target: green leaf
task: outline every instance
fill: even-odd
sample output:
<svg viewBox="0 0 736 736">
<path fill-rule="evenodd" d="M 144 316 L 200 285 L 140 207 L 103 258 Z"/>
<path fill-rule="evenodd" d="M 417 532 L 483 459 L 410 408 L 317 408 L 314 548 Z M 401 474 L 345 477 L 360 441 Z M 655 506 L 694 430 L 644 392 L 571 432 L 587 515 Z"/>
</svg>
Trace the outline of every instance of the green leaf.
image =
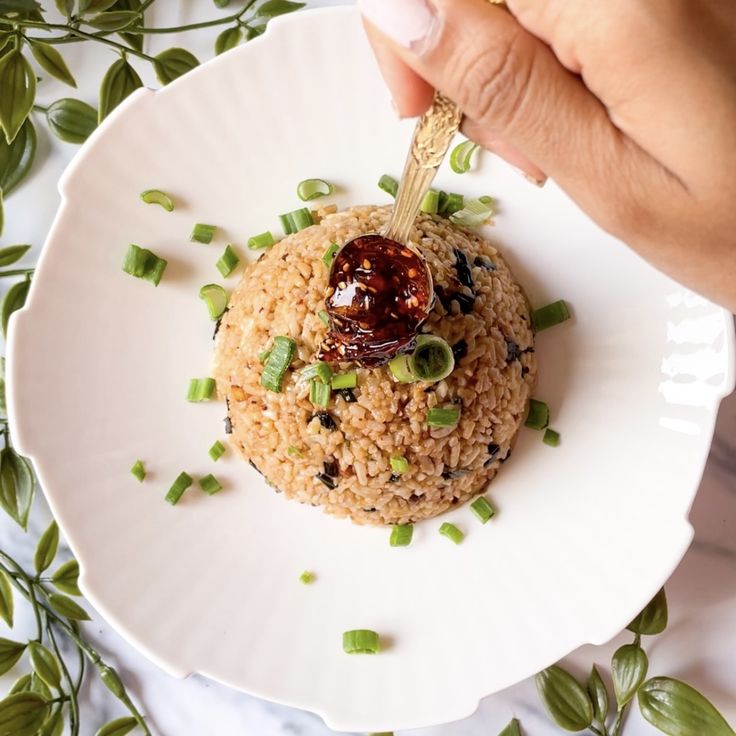
<svg viewBox="0 0 736 736">
<path fill-rule="evenodd" d="M 656 677 L 647 681 L 639 688 L 638 699 L 640 710 L 644 718 L 656 728 L 669 736 L 734 736 L 734 731 L 714 706 L 702 695 L 689 685 L 675 679 L 664 677 Z"/>
<path fill-rule="evenodd" d="M 25 674 L 18 678 L 8 692 L 8 695 L 13 694 L 19 692 L 25 692 L 30 691 L 31 686 L 32 682 L 32 678 L 31 674 Z"/>
<path fill-rule="evenodd" d="M 137 721 L 132 717 L 122 717 L 115 720 L 111 721 L 104 725 L 96 732 L 95 736 L 124 736 L 137 727 Z"/>
<path fill-rule="evenodd" d="M 99 676 L 102 681 L 113 694 L 117 698 L 122 700 L 125 696 L 125 688 L 118 674 L 114 669 L 103 663 L 99 663 L 97 666 Z"/>
<path fill-rule="evenodd" d="M 30 44 L 33 56 L 39 65 L 49 74 L 72 87 L 77 87 L 76 82 L 67 65 L 63 57 L 55 47 L 39 41 L 32 41 Z"/>
<path fill-rule="evenodd" d="M 0 96 L 0 126 L 4 130 L 6 139 L 9 143 L 13 141 L 23 125 L 32 108 L 36 92 L 36 78 L 31 66 L 20 50 L 16 48 L 2 57 L 0 61 L 0 88 L 2 92 Z"/>
<path fill-rule="evenodd" d="M 73 558 L 60 566 L 53 574 L 51 580 L 53 585 L 62 592 L 70 595 L 81 596 L 82 594 L 78 586 L 79 568 L 78 562 Z"/>
<path fill-rule="evenodd" d="M 621 646 L 614 654 L 612 660 L 612 676 L 616 700 L 620 708 L 627 704 L 633 697 L 646 676 L 648 669 L 648 659 L 643 649 L 635 644 Z"/>
<path fill-rule="evenodd" d="M 138 14 L 133 11 L 112 11 L 97 14 L 85 22 L 98 29 L 105 31 L 119 31 L 128 27 L 138 19 Z"/>
<path fill-rule="evenodd" d="M 61 14 L 67 17 L 71 16 L 74 10 L 74 0 L 55 0 L 56 7 Z"/>
<path fill-rule="evenodd" d="M 593 665 L 587 684 L 587 691 L 593 704 L 594 718 L 601 723 L 605 723 L 609 710 L 609 703 L 608 692 L 604 683 L 596 667 Z"/>
<path fill-rule="evenodd" d="M 135 32 L 142 23 L 144 15 L 140 14 L 137 21 L 129 27 L 127 31 L 118 34 L 125 42 L 138 51 L 142 51 L 143 45 L 143 35 Z M 141 7 L 141 0 L 117 0 L 111 10 L 130 10 L 138 12 Z"/>
<path fill-rule="evenodd" d="M 0 451 L 0 505 L 10 517 L 16 521 L 23 529 L 27 529 L 28 516 L 35 492 L 35 481 L 28 461 L 16 453 L 12 447 L 7 447 Z"/>
<path fill-rule="evenodd" d="M 41 10 L 41 5 L 35 0 L 0 0 L 0 13 L 4 13 L 25 11 L 29 11 L 29 12 Z"/>
<path fill-rule="evenodd" d="M 16 136 L 12 143 L 8 144 L 4 137 L 0 134 L 0 190 L 7 196 L 25 177 L 28 173 L 35 156 L 36 148 L 36 136 L 35 129 L 31 120 L 27 119 Z"/>
<path fill-rule="evenodd" d="M 84 14 L 100 13 L 110 9 L 114 5 L 116 5 L 117 0 L 84 0 L 83 9 L 80 6 L 80 12 Z"/>
<path fill-rule="evenodd" d="M 33 672 L 31 678 L 30 692 L 33 692 L 41 696 L 44 700 L 48 701 L 52 699 L 53 695 L 44 681 L 40 678 L 36 672 Z"/>
<path fill-rule="evenodd" d="M 218 35 L 215 44 L 215 53 L 218 55 L 233 48 L 239 44 L 243 36 L 242 29 L 238 26 L 227 28 Z"/>
<path fill-rule="evenodd" d="M 305 6 L 305 3 L 292 2 L 289 0 L 268 0 L 260 6 L 256 12 L 256 15 L 261 17 L 270 18 L 280 15 L 296 11 Z"/>
<path fill-rule="evenodd" d="M 4 227 L 4 203 L 2 190 L 0 188 L 0 235 L 2 234 Z"/>
<path fill-rule="evenodd" d="M 100 102 L 98 119 L 100 123 L 116 107 L 133 92 L 142 86 L 142 82 L 136 71 L 125 59 L 121 58 L 114 62 L 106 73 L 101 84 L 100 93 Z"/>
<path fill-rule="evenodd" d="M 4 638 L 0 638 L 0 676 L 9 671 L 17 662 L 23 654 L 27 645 Z"/>
<path fill-rule="evenodd" d="M 535 682 L 539 693 L 550 715 L 557 724 L 565 730 L 576 732 L 586 730 L 593 722 L 593 705 L 584 688 L 576 681 L 574 677 L 558 665 L 554 665 L 535 675 Z"/>
<path fill-rule="evenodd" d="M 9 696 L 0 702 L 0 736 L 33 736 L 41 727 L 48 717 L 50 707 L 38 694 L 29 692 L 21 692 Z"/>
<path fill-rule="evenodd" d="M 0 325 L 3 337 L 7 338 L 7 330 L 10 317 L 14 312 L 23 307 L 27 298 L 30 287 L 30 279 L 25 279 L 12 285 L 7 291 L 0 307 Z"/>
<path fill-rule="evenodd" d="M 0 570 L 0 618 L 11 628 L 13 627 L 14 615 L 14 602 L 13 593 L 10 581 L 7 575 L 4 571 Z"/>
<path fill-rule="evenodd" d="M 664 588 L 662 588 L 639 615 L 630 623 L 627 629 L 635 633 L 642 635 L 656 635 L 661 633 L 666 629 L 668 622 L 668 609 L 666 596 Z"/>
<path fill-rule="evenodd" d="M 514 718 L 501 732 L 498 736 L 522 736 L 519 719 Z"/>
<path fill-rule="evenodd" d="M 57 523 L 53 520 L 39 540 L 35 551 L 34 560 L 35 571 L 40 574 L 50 566 L 57 553 L 59 538 L 59 532 Z"/>
<path fill-rule="evenodd" d="M 96 128 L 98 119 L 98 112 L 95 108 L 80 100 L 72 98 L 62 98 L 52 103 L 48 108 L 46 117 L 50 130 L 61 140 L 69 143 L 82 144 Z"/>
<path fill-rule="evenodd" d="M 28 645 L 29 658 L 34 671 L 43 683 L 50 688 L 60 689 L 61 683 L 61 671 L 57 657 L 47 647 L 36 641 L 32 641 Z"/>
<path fill-rule="evenodd" d="M 65 723 L 63 712 L 61 706 L 57 706 L 56 708 L 38 733 L 38 736 L 62 736 Z"/>
<path fill-rule="evenodd" d="M 197 66 L 199 63 L 196 57 L 188 51 L 181 48 L 175 47 L 166 50 L 155 56 L 156 61 L 154 66 L 157 77 L 161 84 L 165 85 L 190 71 Z"/>
<path fill-rule="evenodd" d="M 228 6 L 230 1 L 231 0 L 214 0 L 214 5 L 218 8 L 224 8 Z"/>
<path fill-rule="evenodd" d="M 47 597 L 52 608 L 59 614 L 69 619 L 80 621 L 87 620 L 91 620 L 87 612 L 73 600 L 65 595 L 57 593 L 52 593 Z"/>
<path fill-rule="evenodd" d="M 20 245 L 13 245 L 0 248 L 0 267 L 10 266 L 20 260 L 31 247 L 31 245 L 25 244 Z"/>
</svg>

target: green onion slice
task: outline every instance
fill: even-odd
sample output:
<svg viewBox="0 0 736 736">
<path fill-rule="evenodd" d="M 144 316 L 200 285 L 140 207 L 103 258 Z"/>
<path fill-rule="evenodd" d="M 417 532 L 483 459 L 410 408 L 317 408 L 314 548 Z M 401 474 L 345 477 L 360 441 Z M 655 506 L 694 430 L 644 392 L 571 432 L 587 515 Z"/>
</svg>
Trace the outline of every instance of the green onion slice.
<svg viewBox="0 0 736 736">
<path fill-rule="evenodd" d="M 300 182 L 297 187 L 297 196 L 303 201 L 311 201 L 334 193 L 334 186 L 324 179 L 314 179 L 307 179 Z"/>
<path fill-rule="evenodd" d="M 464 533 L 454 525 L 445 521 L 440 527 L 439 532 L 442 535 L 446 537 L 456 544 L 460 544 L 464 538 Z"/>
<path fill-rule="evenodd" d="M 383 174 L 380 178 L 378 183 L 378 187 L 382 190 L 386 192 L 390 195 L 395 198 L 397 194 L 399 186 L 399 182 L 394 178 L 388 175 Z"/>
<path fill-rule="evenodd" d="M 202 490 L 209 495 L 214 495 L 222 490 L 222 486 L 213 474 L 209 474 L 199 479 L 199 484 Z"/>
<path fill-rule="evenodd" d="M 336 255 L 340 249 L 339 245 L 333 242 L 327 249 L 323 255 L 322 260 L 329 269 L 331 267 Z"/>
<path fill-rule="evenodd" d="M 437 382 L 449 376 L 454 369 L 454 357 L 452 349 L 444 339 L 431 335 L 421 335 L 417 338 L 415 350 L 409 357 L 409 372 L 419 380 L 429 382 Z"/>
<path fill-rule="evenodd" d="M 302 458 L 305 456 L 300 449 L 296 445 L 291 445 L 287 450 L 288 455 L 293 457 Z"/>
<path fill-rule="evenodd" d="M 390 456 L 390 465 L 392 469 L 395 473 L 403 474 L 409 470 L 410 465 L 407 459 L 403 456 L 395 455 Z"/>
<path fill-rule="evenodd" d="M 199 296 L 206 304 L 210 317 L 214 321 L 220 318 L 224 313 L 227 307 L 228 299 L 227 293 L 222 286 L 215 284 L 208 284 L 200 288 Z"/>
<path fill-rule="evenodd" d="M 536 430 L 540 430 L 544 429 L 548 426 L 550 417 L 550 411 L 548 405 L 544 402 L 531 398 L 529 404 L 528 414 L 525 422 L 525 426 Z"/>
<path fill-rule="evenodd" d="M 549 446 L 555 447 L 559 446 L 560 442 L 560 436 L 558 432 L 550 428 L 546 428 L 543 437 L 543 442 Z"/>
<path fill-rule="evenodd" d="M 438 428 L 446 428 L 453 427 L 458 424 L 461 412 L 459 408 L 445 408 L 435 407 L 430 409 L 427 414 L 427 422 L 428 426 Z"/>
<path fill-rule="evenodd" d="M 420 211 L 427 214 L 437 214 L 438 212 L 440 195 L 439 191 L 430 188 L 425 195 L 420 205 Z"/>
<path fill-rule="evenodd" d="M 216 226 L 207 224 L 197 223 L 194 227 L 190 236 L 190 241 L 205 244 L 211 243 L 216 231 Z"/>
<path fill-rule="evenodd" d="M 140 195 L 140 199 L 147 204 L 156 204 L 162 207 L 168 212 L 172 212 L 174 209 L 174 205 L 172 199 L 167 194 L 160 190 L 154 189 L 144 191 Z"/>
<path fill-rule="evenodd" d="M 135 478 L 141 483 L 145 480 L 146 472 L 142 460 L 137 460 L 133 466 L 130 471 Z"/>
<path fill-rule="evenodd" d="M 484 496 L 480 496 L 470 504 L 470 509 L 480 521 L 481 523 L 486 524 L 495 514 L 495 510 Z"/>
<path fill-rule="evenodd" d="M 300 575 L 299 579 L 301 583 L 307 585 L 312 583 L 315 579 L 315 575 L 311 571 L 305 570 Z"/>
<path fill-rule="evenodd" d="M 440 191 L 438 205 L 438 214 L 448 217 L 460 210 L 464 208 L 464 197 L 462 194 L 452 193 L 447 193 L 443 191 Z"/>
<path fill-rule="evenodd" d="M 267 350 L 260 351 L 258 355 L 258 359 L 261 364 L 265 364 L 265 363 L 269 356 L 272 350 L 268 349 Z"/>
<path fill-rule="evenodd" d="M 287 235 L 298 232 L 314 224 L 311 212 L 308 208 L 302 208 L 279 216 L 280 221 L 284 230 Z"/>
<path fill-rule="evenodd" d="M 172 505 L 176 505 L 185 491 L 194 483 L 192 477 L 185 472 L 182 472 L 176 479 L 165 496 L 165 500 Z"/>
<path fill-rule="evenodd" d="M 319 319 L 327 326 L 329 326 L 329 317 L 328 313 L 324 310 L 319 310 L 318 315 Z"/>
<path fill-rule="evenodd" d="M 267 231 L 251 237 L 247 240 L 247 247 L 251 250 L 258 250 L 271 247 L 276 243 L 275 239 L 273 235 L 270 231 Z"/>
<path fill-rule="evenodd" d="M 336 390 L 342 389 L 353 388 L 357 387 L 357 373 L 354 369 L 353 370 L 335 375 L 332 379 L 332 388 Z"/>
<path fill-rule="evenodd" d="M 223 277 L 228 277 L 236 268 L 240 261 L 239 257 L 233 248 L 232 245 L 228 244 L 223 253 L 216 263 L 216 267 Z"/>
<path fill-rule="evenodd" d="M 209 377 L 200 379 L 194 378 L 190 380 L 187 396 L 187 401 L 192 402 L 202 402 L 211 399 L 214 395 L 216 384 L 214 379 Z"/>
<path fill-rule="evenodd" d="M 211 459 L 216 462 L 224 455 L 226 451 L 226 447 L 221 441 L 217 440 L 211 447 L 208 452 Z"/>
<path fill-rule="evenodd" d="M 379 650 L 379 636 L 375 631 L 360 629 L 358 630 L 344 631 L 342 639 L 344 653 L 353 654 L 376 654 Z"/>
<path fill-rule="evenodd" d="M 393 547 L 409 546 L 412 540 L 413 534 L 413 524 L 397 524 L 392 527 L 389 544 Z"/>
<path fill-rule="evenodd" d="M 450 165 L 454 173 L 460 174 L 467 173 L 470 169 L 472 154 L 480 147 L 469 139 L 462 143 L 458 144 L 452 151 L 450 155 Z"/>
<path fill-rule="evenodd" d="M 128 274 L 141 279 L 146 280 L 158 286 L 160 282 L 167 265 L 167 261 L 159 257 L 151 251 L 133 244 L 129 244 L 123 264 L 123 271 Z"/>
<path fill-rule="evenodd" d="M 310 385 L 310 391 L 309 396 L 311 403 L 316 406 L 324 408 L 329 405 L 331 390 L 329 383 L 323 383 L 321 380 L 313 379 Z"/>
<path fill-rule="evenodd" d="M 402 354 L 396 356 L 389 361 L 389 369 L 394 378 L 401 383 L 410 383 L 414 382 L 418 379 L 413 373 L 411 369 L 411 363 L 410 356 Z"/>
<path fill-rule="evenodd" d="M 261 385 L 267 389 L 276 392 L 280 392 L 284 375 L 286 371 L 291 363 L 296 350 L 296 342 L 291 338 L 283 336 L 276 336 L 274 339 L 274 344 L 266 359 L 260 381 Z"/>
<path fill-rule="evenodd" d="M 481 226 L 487 222 L 494 213 L 494 200 L 489 197 L 482 197 L 482 198 L 466 200 L 463 208 L 450 215 L 450 220 L 454 223 L 463 227 L 470 228 Z"/>
<path fill-rule="evenodd" d="M 300 372 L 300 378 L 303 380 L 308 380 L 317 379 L 326 384 L 329 384 L 332 377 L 332 370 L 329 364 L 324 361 L 319 361 L 316 363 L 308 366 Z"/>
<path fill-rule="evenodd" d="M 565 300 L 559 300 L 533 311 L 531 315 L 533 329 L 538 332 L 556 325 L 570 319 L 570 312 Z"/>
</svg>

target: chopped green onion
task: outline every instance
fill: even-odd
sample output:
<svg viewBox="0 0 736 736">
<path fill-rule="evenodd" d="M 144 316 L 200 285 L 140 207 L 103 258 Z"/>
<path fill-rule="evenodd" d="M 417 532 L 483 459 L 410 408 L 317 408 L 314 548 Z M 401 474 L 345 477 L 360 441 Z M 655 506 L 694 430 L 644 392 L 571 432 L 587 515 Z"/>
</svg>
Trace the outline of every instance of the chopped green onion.
<svg viewBox="0 0 736 736">
<path fill-rule="evenodd" d="M 439 533 L 452 541 L 456 544 L 460 544 L 464 538 L 464 533 L 454 525 L 445 521 L 439 529 Z"/>
<path fill-rule="evenodd" d="M 304 456 L 297 446 L 291 444 L 287 450 L 288 455 L 299 458 L 303 458 Z"/>
<path fill-rule="evenodd" d="M 274 344 L 266 359 L 260 381 L 261 385 L 267 389 L 276 392 L 280 392 L 283 378 L 294 356 L 296 349 L 296 342 L 291 338 L 283 336 L 276 336 L 274 339 Z"/>
<path fill-rule="evenodd" d="M 546 403 L 534 399 L 530 399 L 528 413 L 525 423 L 525 426 L 536 430 L 540 430 L 544 429 L 548 426 L 550 417 L 550 410 Z"/>
<path fill-rule="evenodd" d="M 344 652 L 350 654 L 374 654 L 378 652 L 379 648 L 379 636 L 375 631 L 369 630 L 352 630 L 343 632 L 342 640 Z"/>
<path fill-rule="evenodd" d="M 279 216 L 284 232 L 288 235 L 298 232 L 314 224 L 311 212 L 308 208 L 302 208 Z"/>
<path fill-rule="evenodd" d="M 462 209 L 450 215 L 450 220 L 455 224 L 468 228 L 477 227 L 487 222 L 494 212 L 494 203 L 493 198 L 487 197 L 466 200 Z"/>
<path fill-rule="evenodd" d="M 390 538 L 390 546 L 394 547 L 403 546 L 409 546 L 412 540 L 413 534 L 413 524 L 397 524 L 392 527 Z"/>
<path fill-rule="evenodd" d="M 211 447 L 208 454 L 213 461 L 216 462 L 225 454 L 226 450 L 226 446 L 222 442 L 218 440 Z"/>
<path fill-rule="evenodd" d="M 550 428 L 546 428 L 543 437 L 543 442 L 549 446 L 554 447 L 559 446 L 560 442 L 560 436 L 558 432 Z"/>
<path fill-rule="evenodd" d="M 454 172 L 460 174 L 467 173 L 470 169 L 471 158 L 473 154 L 480 146 L 469 140 L 467 140 L 462 143 L 458 144 L 452 151 L 450 155 L 450 166 Z"/>
<path fill-rule="evenodd" d="M 430 189 L 425 195 L 420 205 L 420 211 L 427 214 L 437 214 L 438 210 L 440 194 L 438 190 Z"/>
<path fill-rule="evenodd" d="M 190 236 L 190 242 L 197 242 L 203 244 L 207 244 L 211 243 L 217 228 L 213 225 L 197 223 L 194 227 Z"/>
<path fill-rule="evenodd" d="M 330 385 L 322 382 L 321 380 L 313 379 L 311 382 L 309 396 L 311 403 L 316 406 L 324 408 L 328 406 L 330 401 L 331 389 Z"/>
<path fill-rule="evenodd" d="M 133 244 L 130 244 L 126 253 L 123 265 L 123 271 L 128 274 L 141 279 L 146 280 L 158 286 L 160 282 L 167 265 L 167 261 L 157 256 L 151 251 Z"/>
<path fill-rule="evenodd" d="M 200 288 L 199 297 L 205 302 L 211 319 L 215 321 L 221 317 L 227 309 L 228 295 L 222 286 L 215 284 L 208 284 Z"/>
<path fill-rule="evenodd" d="M 152 189 L 144 191 L 140 195 L 140 199 L 147 204 L 157 204 L 164 208 L 168 212 L 172 212 L 174 209 L 174 205 L 170 197 L 161 190 Z"/>
<path fill-rule="evenodd" d="M 176 479 L 165 496 L 165 500 L 172 505 L 176 505 L 185 491 L 194 483 L 192 477 L 185 472 L 182 472 Z"/>
<path fill-rule="evenodd" d="M 480 496 L 471 503 L 470 508 L 477 518 L 484 524 L 488 522 L 495 514 L 495 510 L 484 496 Z"/>
<path fill-rule="evenodd" d="M 142 460 L 137 460 L 133 466 L 130 471 L 135 478 L 141 483 L 145 480 L 146 472 Z"/>
<path fill-rule="evenodd" d="M 222 490 L 222 486 L 213 474 L 209 474 L 199 479 L 199 484 L 202 490 L 209 495 L 214 495 Z"/>
<path fill-rule="evenodd" d="M 216 384 L 214 379 L 209 377 L 200 379 L 195 378 L 190 380 L 187 396 L 187 401 L 192 402 L 201 402 L 211 399 L 215 390 Z"/>
<path fill-rule="evenodd" d="M 336 390 L 342 389 L 353 388 L 357 387 L 357 373 L 354 369 L 350 371 L 335 375 L 332 379 L 332 388 Z"/>
<path fill-rule="evenodd" d="M 235 269 L 239 263 L 240 260 L 232 245 L 228 244 L 223 253 L 216 263 L 216 267 L 223 277 L 228 277 Z"/>
<path fill-rule="evenodd" d="M 410 383 L 415 382 L 418 378 L 411 372 L 410 356 L 402 354 L 396 356 L 389 361 L 389 369 L 394 378 L 401 383 Z"/>
<path fill-rule="evenodd" d="M 332 377 L 332 370 L 328 363 L 323 361 L 319 361 L 316 363 L 308 366 L 301 371 L 300 376 L 301 380 L 311 380 L 316 378 L 325 384 L 329 384 Z"/>
<path fill-rule="evenodd" d="M 564 300 L 559 300 L 552 303 L 532 311 L 531 317 L 533 329 L 538 332 L 564 322 L 570 318 L 569 308 Z"/>
<path fill-rule="evenodd" d="M 300 182 L 297 187 L 297 196 L 303 201 L 311 201 L 332 194 L 334 190 L 334 186 L 328 182 L 322 179 L 307 179 Z"/>
<path fill-rule="evenodd" d="M 258 250 L 271 247 L 276 243 L 275 239 L 273 235 L 270 231 L 266 231 L 266 232 L 250 237 L 247 242 L 247 247 L 251 250 Z"/>
<path fill-rule="evenodd" d="M 391 176 L 383 174 L 380 178 L 378 183 L 378 187 L 382 190 L 386 192 L 395 198 L 397 194 L 399 186 L 399 182 Z"/>
<path fill-rule="evenodd" d="M 258 357 L 260 364 L 264 364 L 268 358 L 271 352 L 271 349 L 267 349 L 260 352 L 259 352 Z"/>
<path fill-rule="evenodd" d="M 408 471 L 410 466 L 408 460 L 403 456 L 395 455 L 390 456 L 390 465 L 393 471 L 396 473 L 402 474 Z"/>
<path fill-rule="evenodd" d="M 314 581 L 315 577 L 314 573 L 310 571 L 304 570 L 301 574 L 299 578 L 300 582 L 306 585 L 310 584 Z"/>
<path fill-rule="evenodd" d="M 452 193 L 447 193 L 441 190 L 439 194 L 438 210 L 438 214 L 448 217 L 460 210 L 464 207 L 464 197 L 462 194 Z"/>
<path fill-rule="evenodd" d="M 445 408 L 435 407 L 430 409 L 427 414 L 427 423 L 429 427 L 443 428 L 454 427 L 459 422 L 460 414 L 460 409 L 452 408 Z"/>
<path fill-rule="evenodd" d="M 319 319 L 327 326 L 329 326 L 329 317 L 328 313 L 324 310 L 319 310 L 318 315 Z"/>
<path fill-rule="evenodd" d="M 409 369 L 412 375 L 420 380 L 428 382 L 437 382 L 449 376 L 454 369 L 454 357 L 452 349 L 444 339 L 431 335 L 421 335 L 417 338 L 415 350 L 409 358 Z"/>
<path fill-rule="evenodd" d="M 336 243 L 332 243 L 327 249 L 323 255 L 322 259 L 326 266 L 330 268 L 338 251 L 340 250 L 340 246 Z"/>
</svg>

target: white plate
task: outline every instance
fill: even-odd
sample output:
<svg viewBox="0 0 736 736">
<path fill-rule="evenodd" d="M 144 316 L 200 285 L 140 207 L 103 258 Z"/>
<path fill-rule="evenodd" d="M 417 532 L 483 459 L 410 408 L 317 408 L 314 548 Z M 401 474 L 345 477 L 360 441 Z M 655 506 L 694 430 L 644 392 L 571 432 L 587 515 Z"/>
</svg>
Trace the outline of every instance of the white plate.
<svg viewBox="0 0 736 736">
<path fill-rule="evenodd" d="M 687 516 L 704 466 L 719 400 L 733 388 L 733 330 L 730 315 L 661 276 L 596 227 L 552 184 L 538 191 L 493 156 L 483 155 L 480 171 L 461 178 L 444 168 L 438 186 L 471 194 L 492 193 L 502 202 L 495 236 L 536 306 L 563 296 L 574 307 L 575 319 L 538 337 L 541 378 L 537 395 L 548 402 L 563 444 L 552 450 L 527 429 L 490 492 L 501 513 L 484 527 L 463 507 L 446 516 L 468 533 L 457 548 L 437 533 L 438 519 L 419 525 L 410 549 L 391 549 L 386 529 L 356 527 L 271 493 L 245 464 L 229 456 L 213 467 L 206 450 L 223 432 L 224 406 L 186 403 L 187 379 L 209 374 L 212 326 L 197 295 L 199 285 L 219 279 L 213 264 L 228 241 L 243 246 L 247 236 L 278 226 L 277 214 L 298 207 L 294 185 L 303 178 L 320 175 L 339 185 L 339 205 L 388 200 L 374 185 L 382 173 L 399 173 L 413 124 L 396 120 L 353 9 L 323 9 L 276 20 L 263 38 L 214 60 L 156 94 L 142 90 L 117 110 L 84 146 L 61 182 L 62 205 L 48 239 L 27 307 L 12 320 L 9 373 L 12 428 L 19 450 L 32 457 L 55 514 L 82 566 L 82 589 L 95 607 L 145 654 L 175 676 L 198 672 L 259 696 L 318 712 L 333 729 L 364 731 L 418 727 L 461 718 L 473 712 L 480 698 L 529 676 L 584 643 L 608 641 L 645 604 L 678 564 L 693 535 Z M 121 260 L 131 241 L 169 258 L 169 268 L 159 289 L 121 273 Z M 227 489 L 211 499 L 193 488 L 175 509 L 162 501 L 168 486 L 182 469 L 196 476 L 215 471 Z M 341 631 L 362 626 L 382 633 L 387 649 L 377 657 L 349 657 L 341 651 Z M 153 186 L 172 193 L 178 206 L 173 214 L 139 202 L 138 193 Z M 215 246 L 188 243 L 194 222 L 220 225 Z M 150 478 L 139 486 L 128 471 L 136 458 L 145 460 Z M 317 572 L 317 583 L 304 587 L 297 578 L 304 568 Z"/>
</svg>

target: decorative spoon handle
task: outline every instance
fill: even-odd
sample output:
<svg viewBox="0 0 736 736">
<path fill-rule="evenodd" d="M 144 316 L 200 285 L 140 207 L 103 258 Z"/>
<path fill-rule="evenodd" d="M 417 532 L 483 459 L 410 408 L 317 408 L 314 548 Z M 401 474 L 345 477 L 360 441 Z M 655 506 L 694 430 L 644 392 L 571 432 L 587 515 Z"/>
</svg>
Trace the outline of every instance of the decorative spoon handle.
<svg viewBox="0 0 736 736">
<path fill-rule="evenodd" d="M 383 234 L 387 238 L 403 244 L 407 243 L 412 226 L 415 220 L 422 201 L 430 186 L 455 134 L 459 128 L 462 117 L 462 113 L 454 103 L 440 92 L 436 92 L 432 105 L 417 123 L 408 157 L 405 165 L 391 218 Z"/>
</svg>

